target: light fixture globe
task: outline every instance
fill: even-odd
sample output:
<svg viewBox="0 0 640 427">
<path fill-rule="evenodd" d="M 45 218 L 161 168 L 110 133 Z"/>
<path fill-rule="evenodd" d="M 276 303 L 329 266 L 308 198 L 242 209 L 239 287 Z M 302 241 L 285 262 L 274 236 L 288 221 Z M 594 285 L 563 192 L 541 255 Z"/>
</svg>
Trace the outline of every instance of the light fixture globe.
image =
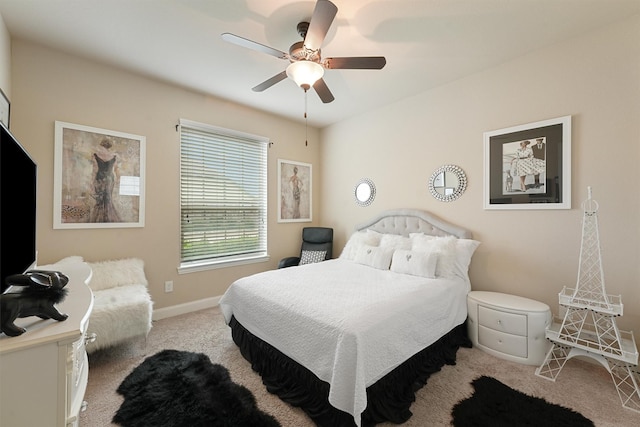
<svg viewBox="0 0 640 427">
<path fill-rule="evenodd" d="M 304 89 L 306 91 L 318 80 L 324 75 L 324 68 L 319 64 L 315 62 L 307 60 L 300 60 L 290 64 L 287 68 L 286 71 L 287 76 L 295 81 L 297 85 Z"/>
</svg>

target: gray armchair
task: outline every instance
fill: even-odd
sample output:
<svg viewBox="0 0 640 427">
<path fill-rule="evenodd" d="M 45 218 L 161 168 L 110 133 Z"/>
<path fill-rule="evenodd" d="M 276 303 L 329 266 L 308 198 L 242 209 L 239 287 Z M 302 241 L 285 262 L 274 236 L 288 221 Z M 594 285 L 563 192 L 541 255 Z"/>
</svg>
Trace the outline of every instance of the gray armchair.
<svg viewBox="0 0 640 427">
<path fill-rule="evenodd" d="M 333 234 L 333 229 L 325 227 L 304 227 L 302 233 L 302 242 L 300 255 L 295 257 L 286 257 L 279 261 L 278 268 L 284 268 L 314 262 L 327 260 L 332 258 Z"/>
</svg>

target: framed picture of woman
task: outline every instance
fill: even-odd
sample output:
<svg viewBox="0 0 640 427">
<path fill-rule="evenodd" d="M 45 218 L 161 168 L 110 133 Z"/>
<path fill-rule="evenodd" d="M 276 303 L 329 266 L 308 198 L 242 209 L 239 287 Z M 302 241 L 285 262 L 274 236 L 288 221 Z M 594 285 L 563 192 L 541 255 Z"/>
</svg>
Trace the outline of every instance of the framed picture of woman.
<svg viewBox="0 0 640 427">
<path fill-rule="evenodd" d="M 484 133 L 484 209 L 571 209 L 571 116 L 557 118 L 501 129 Z"/>
<path fill-rule="evenodd" d="M 144 226 L 145 186 L 145 137 L 137 135 L 56 121 L 55 126 L 54 187 L 54 229 L 87 228 L 119 228 Z"/>
<path fill-rule="evenodd" d="M 278 159 L 278 222 L 312 222 L 312 165 L 305 163 L 287 160 Z"/>
</svg>

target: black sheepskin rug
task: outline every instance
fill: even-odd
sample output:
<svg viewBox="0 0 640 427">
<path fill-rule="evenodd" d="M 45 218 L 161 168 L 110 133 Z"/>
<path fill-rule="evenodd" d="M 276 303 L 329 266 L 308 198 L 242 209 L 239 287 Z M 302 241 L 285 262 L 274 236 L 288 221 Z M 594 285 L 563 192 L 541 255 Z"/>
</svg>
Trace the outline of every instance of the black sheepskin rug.
<svg viewBox="0 0 640 427">
<path fill-rule="evenodd" d="M 481 376 L 471 382 L 476 392 L 469 398 L 457 403 L 452 410 L 453 423 L 454 427 L 482 426 L 499 427 L 523 427 L 527 426 L 554 427 L 593 427 L 594 423 L 580 414 L 567 408 L 547 402 L 543 399 L 527 395 L 511 388 L 491 377 Z"/>
<path fill-rule="evenodd" d="M 164 427 L 281 427 L 275 418 L 257 408 L 255 398 L 248 389 L 231 381 L 228 370 L 222 365 L 212 363 L 205 354 L 173 350 L 164 350 L 146 359 L 128 375 L 116 391 L 124 397 L 124 401 L 113 418 L 113 422 L 124 427 L 158 426 Z"/>
</svg>

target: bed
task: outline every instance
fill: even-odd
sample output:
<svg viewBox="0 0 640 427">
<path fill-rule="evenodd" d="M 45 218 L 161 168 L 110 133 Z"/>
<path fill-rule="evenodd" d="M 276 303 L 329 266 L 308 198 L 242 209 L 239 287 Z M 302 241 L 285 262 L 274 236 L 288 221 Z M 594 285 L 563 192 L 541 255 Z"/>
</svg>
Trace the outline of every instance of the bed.
<svg viewBox="0 0 640 427">
<path fill-rule="evenodd" d="M 425 211 L 403 209 L 387 211 L 356 227 L 338 259 L 259 273 L 235 281 L 220 299 L 220 306 L 233 338 L 243 355 L 261 376 L 268 390 L 292 405 L 301 407 L 318 426 L 368 426 L 387 421 L 402 423 L 411 417 L 410 407 L 415 398 L 415 392 L 426 384 L 428 377 L 446 364 L 455 364 L 456 351 L 461 346 L 471 347 L 464 325 L 467 317 L 466 296 L 471 288 L 468 271 L 472 256 L 479 243 L 473 239 L 470 231 L 442 220 Z"/>
</svg>

